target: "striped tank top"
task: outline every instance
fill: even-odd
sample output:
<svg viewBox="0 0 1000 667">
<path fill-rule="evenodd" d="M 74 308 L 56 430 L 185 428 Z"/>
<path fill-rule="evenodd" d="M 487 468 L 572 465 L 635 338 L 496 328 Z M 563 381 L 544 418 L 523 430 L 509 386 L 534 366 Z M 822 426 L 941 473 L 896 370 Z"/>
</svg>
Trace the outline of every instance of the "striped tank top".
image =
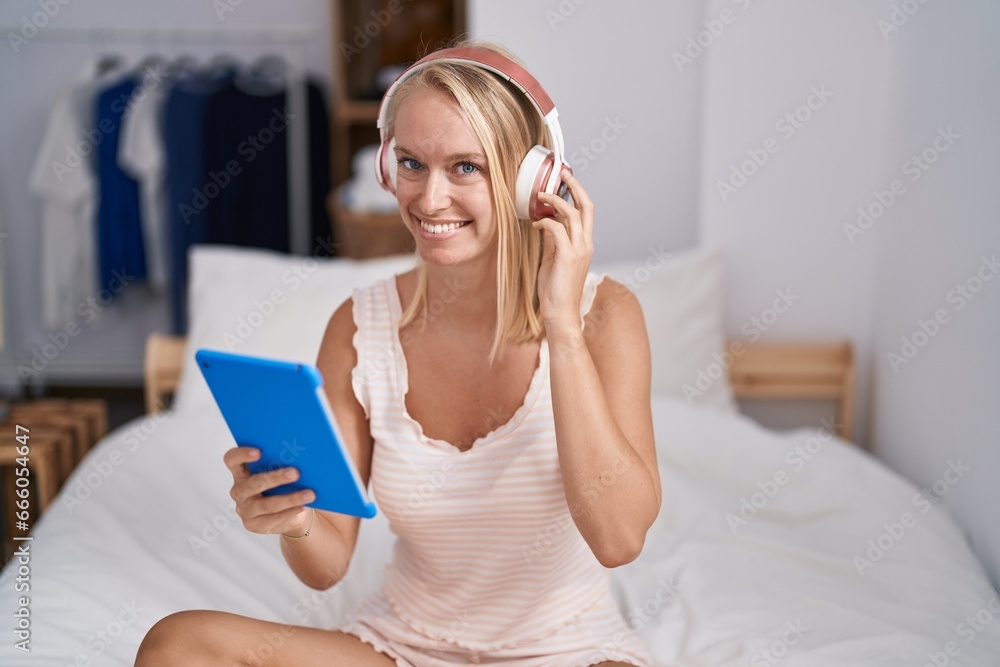
<svg viewBox="0 0 1000 667">
<path fill-rule="evenodd" d="M 463 452 L 445 441 L 426 437 L 420 424 L 407 413 L 404 398 L 408 388 L 407 366 L 398 334 L 402 308 L 394 276 L 352 291 L 358 362 L 352 373 L 353 389 L 368 418 L 373 439 L 371 482 L 375 500 L 397 538 L 381 591 L 397 616 L 414 630 L 430 638 L 470 650 L 487 651 L 517 646 L 543 638 L 579 617 L 590 606 L 611 599 L 610 572 L 600 564 L 580 534 L 568 508 L 560 472 L 550 388 L 548 342 L 541 341 L 538 364 L 522 404 L 507 421 L 475 440 L 471 448 Z M 587 275 L 581 306 L 581 321 L 590 308 L 603 273 Z"/>
</svg>

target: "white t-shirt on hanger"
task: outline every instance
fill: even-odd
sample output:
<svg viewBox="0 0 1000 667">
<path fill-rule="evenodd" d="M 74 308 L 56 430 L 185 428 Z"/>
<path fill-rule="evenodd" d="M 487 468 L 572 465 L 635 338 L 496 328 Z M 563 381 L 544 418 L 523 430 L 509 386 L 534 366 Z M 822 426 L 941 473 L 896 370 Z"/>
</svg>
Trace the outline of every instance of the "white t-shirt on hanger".
<svg viewBox="0 0 1000 667">
<path fill-rule="evenodd" d="M 76 309 L 88 299 L 99 295 L 96 261 L 95 216 L 98 193 L 94 164 L 97 147 L 105 134 L 94 120 L 95 94 L 120 74 L 120 68 L 102 71 L 99 58 L 87 64 L 74 78 L 60 87 L 55 97 L 42 143 L 29 177 L 28 185 L 30 192 L 41 199 L 41 232 L 42 255 L 40 280 L 43 324 L 50 331 L 62 328 L 77 316 Z"/>
<path fill-rule="evenodd" d="M 138 182 L 140 187 L 140 213 L 147 270 L 148 285 L 158 290 L 166 289 L 168 282 L 169 248 L 166 227 L 166 159 L 161 130 L 161 114 L 169 83 L 161 78 L 158 84 L 145 90 L 142 96 L 135 95 L 123 120 L 120 132 L 118 158 L 119 167 Z"/>
</svg>

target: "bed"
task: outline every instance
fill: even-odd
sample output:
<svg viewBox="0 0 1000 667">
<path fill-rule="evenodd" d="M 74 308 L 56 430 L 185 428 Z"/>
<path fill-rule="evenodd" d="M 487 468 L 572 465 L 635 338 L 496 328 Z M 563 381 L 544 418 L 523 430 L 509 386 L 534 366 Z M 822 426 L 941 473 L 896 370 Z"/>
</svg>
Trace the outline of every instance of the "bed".
<svg viewBox="0 0 1000 667">
<path fill-rule="evenodd" d="M 851 442 L 853 368 L 849 344 L 843 341 L 737 346 L 723 337 L 722 254 L 717 247 L 593 266 L 632 287 L 642 304 L 653 350 L 653 411 L 664 503 L 639 559 L 613 571 L 616 597 L 628 622 L 651 647 L 659 665 L 1000 665 L 1000 601 L 958 527 L 940 505 Z M 371 260 L 303 258 L 245 249 L 197 245 L 191 257 L 191 325 L 188 338 L 151 337 L 146 366 L 148 414 L 114 430 L 88 453 L 33 530 L 30 565 L 30 654 L 16 649 L 10 630 L 0 646 L 0 665 L 50 667 L 131 665 L 144 634 L 157 620 L 174 611 L 193 608 L 224 610 L 288 624 L 285 637 L 263 637 L 252 650 L 262 654 L 294 633 L 294 625 L 329 627 L 378 586 L 394 538 L 381 514 L 364 526 L 346 579 L 326 592 L 301 585 L 283 561 L 276 538 L 245 532 L 228 497 L 231 479 L 220 458 L 233 442 L 192 360 L 199 346 L 313 362 L 326 319 L 353 288 L 410 268 L 413 257 L 400 256 Z M 734 398 L 827 397 L 837 401 L 836 418 L 784 432 L 769 430 L 738 412 Z M 10 627 L 18 606 L 16 558 L 0 574 L 0 615 Z"/>
</svg>

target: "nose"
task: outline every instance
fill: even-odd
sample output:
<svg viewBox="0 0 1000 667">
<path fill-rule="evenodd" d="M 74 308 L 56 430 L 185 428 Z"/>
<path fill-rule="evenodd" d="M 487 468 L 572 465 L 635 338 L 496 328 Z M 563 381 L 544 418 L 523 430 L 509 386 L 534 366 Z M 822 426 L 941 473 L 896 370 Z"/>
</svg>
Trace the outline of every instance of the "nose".
<svg viewBox="0 0 1000 667">
<path fill-rule="evenodd" d="M 439 170 L 431 170 L 425 180 L 419 202 L 420 208 L 424 213 L 431 214 L 447 209 L 451 205 L 450 188 L 451 184 L 447 176 Z"/>
</svg>

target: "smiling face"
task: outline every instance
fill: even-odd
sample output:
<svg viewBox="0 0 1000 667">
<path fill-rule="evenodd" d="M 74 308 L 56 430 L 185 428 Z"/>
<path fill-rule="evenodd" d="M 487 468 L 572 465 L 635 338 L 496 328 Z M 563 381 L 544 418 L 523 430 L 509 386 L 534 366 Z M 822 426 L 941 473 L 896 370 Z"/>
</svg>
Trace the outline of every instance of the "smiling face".
<svg viewBox="0 0 1000 667">
<path fill-rule="evenodd" d="M 442 90 L 426 88 L 409 95 L 397 111 L 395 122 L 395 154 L 388 157 L 397 160 L 396 193 L 403 220 L 415 238 L 417 251 L 425 262 L 444 265 L 462 263 L 474 258 L 495 259 L 497 234 L 488 164 L 482 144 L 462 114 L 458 103 Z"/>
</svg>

